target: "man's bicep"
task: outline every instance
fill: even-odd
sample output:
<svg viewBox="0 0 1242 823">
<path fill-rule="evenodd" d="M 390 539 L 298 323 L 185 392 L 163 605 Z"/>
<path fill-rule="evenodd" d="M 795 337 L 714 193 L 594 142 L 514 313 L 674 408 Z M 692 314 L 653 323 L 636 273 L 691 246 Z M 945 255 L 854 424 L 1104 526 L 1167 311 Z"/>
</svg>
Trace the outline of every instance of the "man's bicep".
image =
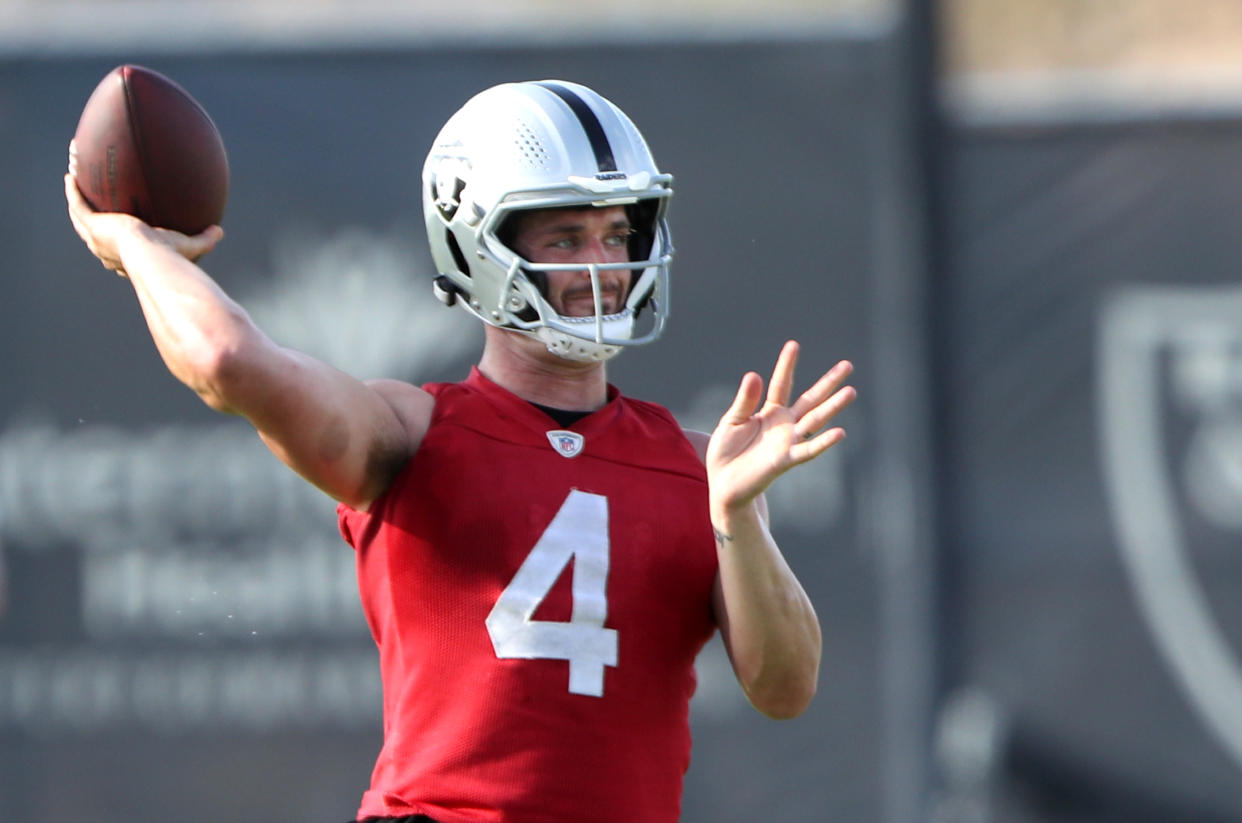
<svg viewBox="0 0 1242 823">
<path fill-rule="evenodd" d="M 364 507 L 382 493 L 400 466 L 413 454 L 430 418 L 433 399 L 423 389 L 393 381 L 366 383 L 311 358 L 294 355 L 264 407 L 248 416 L 269 448 L 292 469 L 333 498 L 355 507 Z"/>
</svg>

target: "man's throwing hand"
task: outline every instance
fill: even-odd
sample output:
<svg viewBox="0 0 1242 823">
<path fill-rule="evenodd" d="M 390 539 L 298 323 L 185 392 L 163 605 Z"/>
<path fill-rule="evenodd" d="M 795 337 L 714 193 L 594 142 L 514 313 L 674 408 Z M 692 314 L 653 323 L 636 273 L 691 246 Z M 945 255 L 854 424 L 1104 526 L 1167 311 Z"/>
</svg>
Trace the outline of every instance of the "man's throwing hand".
<svg viewBox="0 0 1242 823">
<path fill-rule="evenodd" d="M 197 235 L 189 236 L 170 230 L 150 227 L 137 218 L 126 214 L 95 211 L 80 193 L 72 174 L 65 174 L 64 179 L 68 212 L 75 231 L 104 267 L 123 275 L 125 274 L 120 248 L 125 235 L 131 233 L 149 233 L 152 239 L 169 247 L 188 260 L 195 261 L 210 251 L 224 235 L 220 226 L 212 226 Z"/>
</svg>

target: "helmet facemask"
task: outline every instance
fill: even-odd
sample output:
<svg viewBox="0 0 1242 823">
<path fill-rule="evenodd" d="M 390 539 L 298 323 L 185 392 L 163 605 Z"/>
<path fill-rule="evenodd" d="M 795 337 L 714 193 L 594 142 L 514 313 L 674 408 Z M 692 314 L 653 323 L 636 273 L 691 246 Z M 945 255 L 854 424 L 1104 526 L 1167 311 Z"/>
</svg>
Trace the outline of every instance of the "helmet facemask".
<svg viewBox="0 0 1242 823">
<path fill-rule="evenodd" d="M 447 303 L 459 302 L 486 323 L 537 337 L 556 355 L 578 361 L 606 360 L 627 346 L 650 342 L 661 334 L 668 310 L 668 281 L 672 250 L 666 217 L 672 178 L 658 172 L 638 131 L 619 109 L 587 88 L 557 81 L 542 83 L 507 84 L 479 94 L 446 124 L 424 167 L 424 209 L 432 251 L 441 274 L 437 279 L 437 294 Z M 534 263 L 513 249 L 513 220 L 529 210 L 589 208 L 624 205 L 631 228 L 628 262 L 590 263 Z M 547 275 L 553 271 L 585 271 L 590 277 L 596 310 L 592 316 L 559 315 L 548 300 Z M 601 316 L 600 274 L 618 270 L 630 271 L 628 291 L 619 312 Z M 593 136 L 581 121 L 584 106 L 594 113 Z M 610 169 L 600 159 L 600 141 L 608 142 Z M 579 97 L 577 106 L 566 106 L 566 96 Z"/>
<path fill-rule="evenodd" d="M 515 226 L 523 215 L 534 210 L 527 206 L 496 210 L 495 228 L 484 224 L 480 246 L 495 254 L 496 262 L 505 269 L 506 278 L 501 292 L 506 295 L 507 327 L 530 334 L 543 341 L 550 351 L 569 360 L 608 360 L 625 346 L 646 343 L 660 335 L 667 311 L 667 269 L 670 255 L 653 255 L 654 248 L 668 248 L 667 240 L 656 243 L 666 198 L 650 198 L 624 205 L 630 228 L 625 262 L 536 263 L 524 257 L 515 245 Z M 552 272 L 587 272 L 595 309 L 587 316 L 559 314 L 549 298 L 548 277 Z M 626 271 L 619 310 L 605 315 L 601 272 Z M 549 206 L 557 211 L 602 207 L 611 203 Z"/>
</svg>

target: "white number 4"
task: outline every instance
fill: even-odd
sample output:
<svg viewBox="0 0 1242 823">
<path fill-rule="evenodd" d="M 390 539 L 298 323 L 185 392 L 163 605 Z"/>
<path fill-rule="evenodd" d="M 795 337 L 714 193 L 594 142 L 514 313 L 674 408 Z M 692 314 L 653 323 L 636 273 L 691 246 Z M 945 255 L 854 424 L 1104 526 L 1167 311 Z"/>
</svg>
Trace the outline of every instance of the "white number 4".
<svg viewBox="0 0 1242 823">
<path fill-rule="evenodd" d="M 485 621 L 497 658 L 568 660 L 570 693 L 603 697 L 604 666 L 617 666 L 618 631 L 602 627 L 607 616 L 606 586 L 609 566 L 608 512 L 607 497 L 573 489 L 495 604 Z M 530 619 L 572 558 L 574 562 L 572 586 L 572 616 L 570 622 L 538 621 Z"/>
</svg>

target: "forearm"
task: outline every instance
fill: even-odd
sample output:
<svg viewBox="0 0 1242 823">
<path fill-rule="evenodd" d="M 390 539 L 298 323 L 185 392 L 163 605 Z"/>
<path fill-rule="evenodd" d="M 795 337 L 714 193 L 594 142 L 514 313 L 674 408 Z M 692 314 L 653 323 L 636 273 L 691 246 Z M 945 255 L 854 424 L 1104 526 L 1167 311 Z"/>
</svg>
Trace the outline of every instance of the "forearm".
<svg viewBox="0 0 1242 823">
<path fill-rule="evenodd" d="M 134 288 L 150 333 L 165 364 L 175 377 L 199 394 L 207 404 L 221 411 L 233 411 L 225 382 L 230 364 L 236 360 L 239 352 L 262 337 L 247 315 L 204 271 L 161 240 L 157 232 L 144 226 L 124 236 L 117 244 L 121 262 Z"/>
<path fill-rule="evenodd" d="M 760 711 L 774 718 L 794 717 L 805 709 L 815 693 L 822 650 L 821 628 L 809 599 L 780 551 L 767 526 L 759 499 L 737 512 L 717 511 L 713 515 L 719 562 L 717 616 L 737 677 L 750 701 Z"/>
</svg>

